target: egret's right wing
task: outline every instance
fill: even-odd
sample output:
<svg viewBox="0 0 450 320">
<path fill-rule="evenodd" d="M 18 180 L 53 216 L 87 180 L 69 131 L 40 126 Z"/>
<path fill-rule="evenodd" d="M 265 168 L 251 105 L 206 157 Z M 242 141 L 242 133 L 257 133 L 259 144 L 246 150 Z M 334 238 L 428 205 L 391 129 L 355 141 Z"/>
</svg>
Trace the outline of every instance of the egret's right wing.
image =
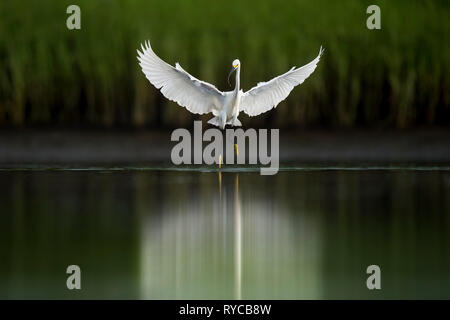
<svg viewBox="0 0 450 320">
<path fill-rule="evenodd" d="M 309 63 L 299 68 L 293 68 L 287 72 L 267 82 L 258 83 L 258 85 L 243 94 L 241 100 L 240 109 L 250 116 L 255 116 L 267 111 L 275 107 L 288 96 L 294 87 L 300 84 L 313 73 L 318 63 L 323 52 L 322 46 L 321 46 L 318 56 Z"/>
<path fill-rule="evenodd" d="M 159 89 L 166 98 L 177 103 L 181 106 L 186 107 L 191 113 L 203 114 L 211 112 L 220 105 L 220 101 L 225 95 L 214 86 L 206 82 L 197 79 L 184 70 L 178 63 L 174 67 L 166 63 L 155 54 L 152 49 L 148 40 L 143 47 L 141 44 L 142 52 L 138 50 L 138 59 L 143 72 L 152 85 Z"/>
</svg>

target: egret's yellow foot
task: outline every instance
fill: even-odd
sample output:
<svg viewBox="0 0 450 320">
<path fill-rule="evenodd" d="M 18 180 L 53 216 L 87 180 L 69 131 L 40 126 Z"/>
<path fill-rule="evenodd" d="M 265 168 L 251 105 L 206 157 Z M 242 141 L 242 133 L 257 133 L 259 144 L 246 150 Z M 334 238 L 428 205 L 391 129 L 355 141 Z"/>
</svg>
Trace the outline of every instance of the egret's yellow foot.
<svg viewBox="0 0 450 320">
<path fill-rule="evenodd" d="M 221 168 L 222 160 L 222 156 L 220 153 L 219 158 L 219 170 Z"/>
<path fill-rule="evenodd" d="M 236 159 L 238 156 L 238 145 L 236 144 L 234 145 L 235 147 Z"/>
</svg>

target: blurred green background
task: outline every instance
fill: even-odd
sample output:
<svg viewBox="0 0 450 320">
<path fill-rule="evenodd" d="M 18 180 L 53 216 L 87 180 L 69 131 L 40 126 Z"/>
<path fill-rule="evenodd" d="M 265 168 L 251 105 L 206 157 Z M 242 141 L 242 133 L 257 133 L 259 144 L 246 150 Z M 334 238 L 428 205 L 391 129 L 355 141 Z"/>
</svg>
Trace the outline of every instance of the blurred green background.
<svg viewBox="0 0 450 320">
<path fill-rule="evenodd" d="M 172 65 L 177 61 L 196 77 L 214 84 L 221 90 L 227 90 L 226 77 L 233 59 L 238 58 L 242 61 L 241 83 L 245 91 L 260 81 L 266 81 L 295 65 L 302 66 L 317 56 L 320 44 L 326 48 L 325 54 L 314 74 L 274 111 L 253 119 L 241 117 L 244 125 L 271 125 L 281 127 L 374 127 L 407 128 L 422 126 L 448 126 L 450 117 L 450 46 L 449 42 L 450 20 L 450 3 L 446 1 L 241 1 L 166 0 L 162 1 L 90 1 L 22 1 L 2 0 L 0 6 L 0 127 L 8 128 L 21 127 L 126 127 L 165 128 L 189 125 L 198 117 L 168 101 L 146 80 L 137 63 L 136 50 L 144 40 L 150 39 L 155 52 Z M 381 30 L 367 30 L 366 25 L 366 9 L 372 3 L 381 7 Z M 66 29 L 66 7 L 77 3 L 81 8 L 81 30 Z"/>
</svg>

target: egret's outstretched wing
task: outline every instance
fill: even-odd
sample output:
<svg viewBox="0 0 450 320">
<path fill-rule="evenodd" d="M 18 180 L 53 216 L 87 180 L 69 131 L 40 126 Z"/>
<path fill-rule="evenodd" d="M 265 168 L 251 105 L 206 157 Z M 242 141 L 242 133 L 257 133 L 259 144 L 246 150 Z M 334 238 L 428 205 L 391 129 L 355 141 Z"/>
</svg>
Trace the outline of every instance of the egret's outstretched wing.
<svg viewBox="0 0 450 320">
<path fill-rule="evenodd" d="M 168 64 L 158 57 L 153 51 L 148 40 L 143 47 L 141 44 L 142 52 L 138 50 L 138 59 L 143 72 L 148 80 L 168 99 L 175 102 L 184 107 L 193 113 L 202 114 L 212 112 L 219 103 L 224 94 L 218 90 L 215 86 L 197 79 L 188 73 L 177 63 L 175 67 Z"/>
<path fill-rule="evenodd" d="M 294 87 L 300 84 L 313 73 L 318 63 L 323 52 L 322 46 L 321 46 L 318 56 L 311 62 L 297 69 L 294 67 L 287 72 L 267 82 L 262 82 L 243 94 L 239 108 L 250 116 L 255 116 L 267 111 L 275 107 L 288 96 Z"/>
</svg>

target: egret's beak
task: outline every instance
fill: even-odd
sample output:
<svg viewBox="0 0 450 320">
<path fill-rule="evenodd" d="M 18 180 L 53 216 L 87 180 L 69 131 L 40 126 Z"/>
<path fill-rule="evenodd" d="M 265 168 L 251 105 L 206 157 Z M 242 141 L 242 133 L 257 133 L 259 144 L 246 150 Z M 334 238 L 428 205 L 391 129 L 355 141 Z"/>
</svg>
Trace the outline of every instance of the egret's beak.
<svg viewBox="0 0 450 320">
<path fill-rule="evenodd" d="M 231 88 L 231 85 L 232 87 L 230 80 L 230 78 L 232 74 L 236 69 L 234 66 L 233 67 L 230 72 L 228 76 L 228 82 Z"/>
</svg>

